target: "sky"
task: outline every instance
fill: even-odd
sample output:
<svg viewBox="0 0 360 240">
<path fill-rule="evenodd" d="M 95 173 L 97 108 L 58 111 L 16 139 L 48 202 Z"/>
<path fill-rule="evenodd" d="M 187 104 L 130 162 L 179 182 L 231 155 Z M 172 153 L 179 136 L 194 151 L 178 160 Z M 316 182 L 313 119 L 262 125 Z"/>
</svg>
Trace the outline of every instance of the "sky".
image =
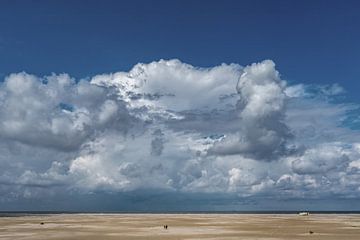
<svg viewBox="0 0 360 240">
<path fill-rule="evenodd" d="M 161 1 L 41 1 L 1 0 L 0 8 L 0 211 L 30 210 L 83 211 L 186 211 L 343 210 L 360 210 L 360 120 L 359 113 L 360 41 L 358 1 Z"/>
</svg>

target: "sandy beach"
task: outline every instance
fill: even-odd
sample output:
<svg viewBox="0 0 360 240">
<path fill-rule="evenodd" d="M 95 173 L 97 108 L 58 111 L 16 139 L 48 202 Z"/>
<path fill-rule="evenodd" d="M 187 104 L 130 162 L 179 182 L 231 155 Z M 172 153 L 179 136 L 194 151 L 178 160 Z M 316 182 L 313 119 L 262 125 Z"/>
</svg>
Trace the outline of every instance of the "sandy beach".
<svg viewBox="0 0 360 240">
<path fill-rule="evenodd" d="M 266 240 L 289 239 L 344 239 L 348 240 L 360 238 L 360 215 L 317 214 L 308 216 L 301 216 L 289 214 L 257 214 L 141 214 L 60 214 L 56 215 L 38 215 L 0 218 L 0 239 L 27 239 L 31 240 L 40 239 L 132 239 L 185 239 L 189 240 L 202 239 L 240 239 L 249 240 L 262 239 Z M 163 225 L 169 225 L 168 230 L 164 229 Z"/>
</svg>

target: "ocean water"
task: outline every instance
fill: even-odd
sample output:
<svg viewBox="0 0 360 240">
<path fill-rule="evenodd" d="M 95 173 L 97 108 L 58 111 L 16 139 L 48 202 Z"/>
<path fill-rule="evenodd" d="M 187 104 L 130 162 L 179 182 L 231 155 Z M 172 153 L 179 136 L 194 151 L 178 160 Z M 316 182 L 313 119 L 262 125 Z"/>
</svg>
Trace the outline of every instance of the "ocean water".
<svg viewBox="0 0 360 240">
<path fill-rule="evenodd" d="M 64 211 L 8 211 L 10 212 L 4 211 L 0 211 L 0 217 L 16 217 L 23 216 L 42 215 L 65 214 L 297 214 L 302 211 L 156 211 L 152 212 L 140 211 L 130 211 L 112 212 L 114 211 L 108 212 L 86 212 Z M 310 214 L 360 214 L 360 211 L 310 211 Z"/>
</svg>

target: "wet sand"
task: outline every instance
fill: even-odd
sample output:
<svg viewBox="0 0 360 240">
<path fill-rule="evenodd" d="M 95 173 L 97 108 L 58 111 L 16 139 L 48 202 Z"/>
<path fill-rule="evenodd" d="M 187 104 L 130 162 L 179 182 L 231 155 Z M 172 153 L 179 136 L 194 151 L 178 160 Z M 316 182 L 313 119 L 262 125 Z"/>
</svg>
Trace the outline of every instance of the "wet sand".
<svg viewBox="0 0 360 240">
<path fill-rule="evenodd" d="M 200 239 L 215 239 L 230 240 L 239 239 L 247 240 L 308 239 L 333 239 L 339 240 L 343 239 L 350 240 L 360 239 L 360 215 L 317 214 L 308 216 L 300 216 L 288 214 L 281 215 L 269 214 L 171 214 L 60 214 L 58 215 L 42 215 L 0 218 L 0 239 L 20 239 L 24 240 L 53 239 L 77 239 L 81 240 L 110 239 L 145 239 L 149 240 L 156 239 L 178 240 L 183 239 L 191 240 Z M 163 225 L 169 225 L 168 230 L 163 229 Z"/>
</svg>

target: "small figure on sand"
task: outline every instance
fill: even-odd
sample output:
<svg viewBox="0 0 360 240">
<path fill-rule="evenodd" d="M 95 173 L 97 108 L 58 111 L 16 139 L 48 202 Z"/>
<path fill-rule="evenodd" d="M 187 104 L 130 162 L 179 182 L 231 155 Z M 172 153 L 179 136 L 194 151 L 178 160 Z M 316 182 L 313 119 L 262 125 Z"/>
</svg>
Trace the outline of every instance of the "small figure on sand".
<svg viewBox="0 0 360 240">
<path fill-rule="evenodd" d="M 164 229 L 166 229 L 167 231 L 168 225 L 164 225 Z"/>
</svg>

